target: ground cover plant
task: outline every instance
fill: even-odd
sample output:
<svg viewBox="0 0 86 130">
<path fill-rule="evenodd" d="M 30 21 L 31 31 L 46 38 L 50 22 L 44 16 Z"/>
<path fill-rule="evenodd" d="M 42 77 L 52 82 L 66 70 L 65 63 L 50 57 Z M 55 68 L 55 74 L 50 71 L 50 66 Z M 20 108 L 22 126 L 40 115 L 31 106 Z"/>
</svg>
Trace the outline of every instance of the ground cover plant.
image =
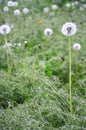
<svg viewBox="0 0 86 130">
<path fill-rule="evenodd" d="M 86 4 L 85 0 L 74 1 L 64 0 L 66 1 L 52 0 L 26 0 L 10 1 L 0 1 L 0 130 L 86 130 L 86 42 Z"/>
</svg>

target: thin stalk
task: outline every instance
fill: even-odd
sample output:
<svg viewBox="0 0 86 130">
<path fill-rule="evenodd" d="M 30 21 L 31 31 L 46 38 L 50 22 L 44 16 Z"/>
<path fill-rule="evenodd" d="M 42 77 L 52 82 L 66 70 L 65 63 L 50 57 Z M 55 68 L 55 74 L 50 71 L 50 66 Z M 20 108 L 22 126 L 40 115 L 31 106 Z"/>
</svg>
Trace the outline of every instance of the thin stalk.
<svg viewBox="0 0 86 130">
<path fill-rule="evenodd" d="M 8 48 L 9 50 L 8 46 L 6 46 L 7 59 L 7 63 L 8 71 L 8 82 L 10 78 L 10 63 L 8 62 L 10 62 Z M 7 39 L 5 34 L 4 41 L 5 39 L 5 44 L 7 45 Z"/>
<path fill-rule="evenodd" d="M 70 95 L 70 111 L 72 115 L 72 83 L 71 76 L 72 78 L 71 73 L 72 75 L 71 68 L 71 46 L 70 35 L 69 38 L 69 83 Z"/>
</svg>

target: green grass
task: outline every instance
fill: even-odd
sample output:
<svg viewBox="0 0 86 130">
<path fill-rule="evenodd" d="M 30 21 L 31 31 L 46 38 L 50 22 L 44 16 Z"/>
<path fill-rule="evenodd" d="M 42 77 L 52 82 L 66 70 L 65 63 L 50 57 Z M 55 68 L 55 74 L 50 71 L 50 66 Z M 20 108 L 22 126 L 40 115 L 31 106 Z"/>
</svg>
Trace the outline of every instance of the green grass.
<svg viewBox="0 0 86 130">
<path fill-rule="evenodd" d="M 21 46 L 10 47 L 9 58 L 10 56 L 10 67 L 11 71 L 10 75 L 11 75 L 9 82 L 8 77 L 6 55 L 6 48 L 1 48 L 4 44 L 4 37 L 0 34 L 0 130 L 85 130 L 86 128 L 86 85 L 86 51 L 85 34 L 86 28 L 85 15 L 85 11 L 79 11 L 78 7 L 71 10 L 65 8 L 65 4 L 62 8 L 59 8 L 55 12 L 55 16 L 49 16 L 49 14 L 44 14 L 43 8 L 48 6 L 51 7 L 52 3 L 44 1 L 40 2 L 40 6 L 35 2 L 30 2 L 23 4 L 21 0 L 18 8 L 22 9 L 24 7 L 30 7 L 32 11 L 25 16 L 23 15 L 17 17 L 13 15 L 13 9 L 11 9 L 9 14 L 5 13 L 1 14 L 0 19 L 0 25 L 2 25 L 3 21 L 7 23 L 13 23 L 14 27 L 11 31 L 7 36 L 7 41 L 13 44 L 21 42 Z M 69 75 L 68 44 L 68 38 L 64 36 L 61 32 L 61 28 L 64 23 L 72 21 L 77 25 L 77 33 L 71 37 L 71 47 L 75 43 L 81 43 L 81 50 L 76 52 L 72 48 L 72 92 L 73 108 L 73 112 L 72 116 L 70 115 L 69 96 Z M 47 38 L 44 34 L 44 28 L 51 28 L 54 32 L 52 36 Z M 27 47 L 25 47 L 25 41 L 27 41 Z M 42 22 L 41 24 L 39 23 L 40 19 Z"/>
</svg>

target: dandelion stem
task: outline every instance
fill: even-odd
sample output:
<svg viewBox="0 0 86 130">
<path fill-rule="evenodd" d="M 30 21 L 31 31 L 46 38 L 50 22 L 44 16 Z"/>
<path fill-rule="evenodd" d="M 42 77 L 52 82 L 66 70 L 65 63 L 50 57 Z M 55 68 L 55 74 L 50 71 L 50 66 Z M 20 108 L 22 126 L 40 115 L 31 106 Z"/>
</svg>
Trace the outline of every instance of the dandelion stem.
<svg viewBox="0 0 86 130">
<path fill-rule="evenodd" d="M 7 41 L 6 34 L 4 38 L 6 46 L 7 59 L 8 72 L 8 82 L 10 78 L 10 65 L 9 60 L 10 62 L 8 50 L 9 49 L 7 43 Z"/>
<path fill-rule="evenodd" d="M 70 94 L 70 111 L 72 115 L 72 87 L 71 74 L 71 46 L 70 35 L 69 37 L 69 82 Z"/>
</svg>

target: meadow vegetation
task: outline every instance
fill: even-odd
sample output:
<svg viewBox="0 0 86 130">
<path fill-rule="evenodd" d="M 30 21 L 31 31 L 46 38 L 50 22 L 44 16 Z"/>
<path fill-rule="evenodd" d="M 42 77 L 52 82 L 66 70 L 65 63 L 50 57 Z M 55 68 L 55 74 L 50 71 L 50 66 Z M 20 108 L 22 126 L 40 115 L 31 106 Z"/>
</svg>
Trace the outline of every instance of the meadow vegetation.
<svg viewBox="0 0 86 130">
<path fill-rule="evenodd" d="M 3 9 L 8 4 L 5 1 L 0 4 L 0 26 L 5 24 L 8 25 L 11 29 L 10 33 L 5 35 L 5 36 L 0 33 L 0 130 L 86 130 L 86 4 L 84 0 L 77 4 L 72 5 L 68 6 L 67 4 L 71 1 L 65 0 L 65 2 L 57 0 L 18 0 L 18 6 L 9 7 L 9 12 L 4 12 Z M 72 96 L 73 114 L 70 113 L 70 107 L 69 72 L 69 60 L 68 37 L 63 35 L 61 31 L 62 25 L 68 22 L 72 22 L 76 24 L 77 28 L 77 33 L 70 37 L 71 43 L 71 47 L 72 55 L 71 59 L 72 63 L 71 73 L 72 79 Z M 46 36 L 44 32 L 45 28 L 50 28 L 53 32 L 51 36 Z M 76 43 L 79 43 L 81 47 L 78 51 L 74 50 L 72 46 Z M 15 15 L 13 11 L 19 9 L 21 13 L 19 15 Z M 27 13 L 21 11 L 25 8 L 29 8 L 28 9 Z M 57 5 L 56 9 L 52 9 L 52 5 Z M 49 9 L 47 12 L 43 10 L 47 7 Z M 8 53 L 8 63 L 7 60 L 7 51 Z"/>
</svg>

